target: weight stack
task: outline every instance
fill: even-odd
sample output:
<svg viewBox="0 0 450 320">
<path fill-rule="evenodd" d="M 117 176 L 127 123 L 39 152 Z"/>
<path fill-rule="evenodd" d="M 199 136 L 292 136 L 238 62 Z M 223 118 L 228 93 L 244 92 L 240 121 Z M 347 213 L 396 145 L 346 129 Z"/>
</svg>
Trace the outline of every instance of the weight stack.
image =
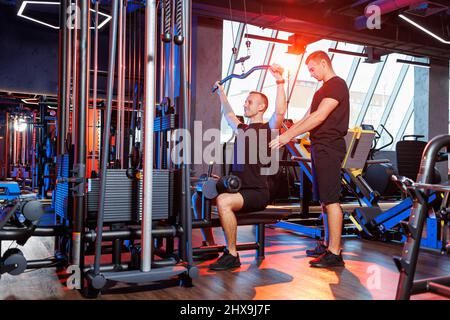
<svg viewBox="0 0 450 320">
<path fill-rule="evenodd" d="M 141 220 L 142 216 L 142 200 L 143 188 L 141 179 L 129 179 L 126 174 L 126 169 L 108 169 L 106 179 L 106 191 L 104 211 L 104 222 L 137 222 Z M 168 218 L 170 198 L 169 190 L 171 173 L 169 170 L 161 170 L 155 169 L 153 176 L 153 201 L 152 220 L 163 220 Z M 95 179 L 88 179 L 88 192 L 87 203 L 89 217 L 92 219 L 96 218 L 98 206 L 100 186 L 100 182 L 98 178 Z"/>
</svg>

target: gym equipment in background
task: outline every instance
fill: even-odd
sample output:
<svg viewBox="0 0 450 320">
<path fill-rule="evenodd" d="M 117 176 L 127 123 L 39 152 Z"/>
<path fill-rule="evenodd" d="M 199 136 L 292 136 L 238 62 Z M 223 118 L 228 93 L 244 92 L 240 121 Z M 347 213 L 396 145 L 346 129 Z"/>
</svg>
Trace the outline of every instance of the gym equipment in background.
<svg viewBox="0 0 450 320">
<path fill-rule="evenodd" d="M 358 129 L 354 131 L 352 140 L 346 139 L 347 145 L 352 151 L 353 158 L 347 158 L 344 160 L 343 179 L 347 185 L 364 205 L 356 208 L 351 214 L 350 218 L 357 228 L 364 236 L 385 241 L 392 240 L 401 241 L 405 240 L 404 234 L 401 222 L 409 217 L 412 202 L 409 198 L 404 200 L 384 211 L 380 205 L 380 194 L 372 189 L 370 185 L 365 180 L 362 174 L 375 132 L 371 130 Z M 441 200 L 436 195 L 430 198 L 431 202 L 437 203 Z M 371 160 L 374 161 L 384 161 L 382 160 Z"/>
<path fill-rule="evenodd" d="M 49 229 L 39 228 L 39 223 L 45 212 L 42 202 L 36 199 L 35 195 L 32 197 L 21 197 L 18 185 L 14 182 L 2 183 L 0 187 L 1 192 L 0 199 L 0 249 L 4 241 L 10 242 L 7 249 L 0 258 L 0 275 L 6 273 L 16 276 L 22 273 L 27 269 L 31 269 L 63 265 L 65 262 L 65 257 L 57 257 L 38 260 L 27 260 L 21 250 L 17 246 L 11 247 L 14 243 L 18 246 L 24 246 L 31 237 L 36 235 L 47 236 L 53 235 L 53 230 Z"/>
<path fill-rule="evenodd" d="M 300 201 L 296 204 L 277 204 L 277 207 L 286 208 L 292 208 L 292 214 L 285 221 L 281 221 L 273 226 L 298 233 L 316 239 L 326 239 L 328 236 L 328 231 L 326 227 L 326 222 L 327 216 L 323 215 L 319 204 L 313 201 L 312 190 L 312 174 L 310 149 L 311 145 L 308 135 L 306 135 L 294 141 L 292 141 L 285 145 L 291 156 L 289 161 L 281 162 L 287 165 L 296 165 L 300 170 L 299 176 L 300 180 L 298 184 L 300 196 Z M 350 213 L 344 212 L 345 215 L 343 233 L 344 236 L 355 236 L 358 232 L 350 219 Z M 290 120 L 284 120 L 283 130 L 287 130 L 294 122 Z M 319 211 L 312 212 L 311 206 L 315 204 Z M 348 136 L 353 136 L 353 132 L 349 131 Z M 347 149 L 347 155 L 351 150 Z"/>
<path fill-rule="evenodd" d="M 344 223 L 343 235 L 353 235 L 358 234 L 364 237 L 386 241 L 405 241 L 404 231 L 401 222 L 409 217 L 412 202 L 409 198 L 397 203 L 385 211 L 380 201 L 381 195 L 368 184 L 363 175 L 364 169 L 367 165 L 384 164 L 390 162 L 385 159 L 367 160 L 373 144 L 373 140 L 376 134 L 372 126 L 363 126 L 350 129 L 346 137 L 347 152 L 341 168 L 342 186 L 351 193 L 359 204 L 355 209 L 351 209 L 347 212 L 344 208 L 345 218 L 350 224 Z M 311 181 L 312 177 L 309 150 L 304 146 L 308 146 L 305 142 L 301 143 L 290 142 L 286 146 L 292 155 L 291 159 L 299 163 L 302 174 L 301 202 L 298 214 L 293 214 L 285 221 L 280 222 L 274 226 L 299 233 L 317 239 L 327 238 L 327 231 L 322 221 L 326 216 L 320 214 L 313 216 L 309 213 L 309 204 L 311 200 Z M 438 248 L 440 243 L 436 239 L 436 224 L 431 220 L 428 226 L 429 230 L 427 240 L 422 243 L 424 247 Z M 428 199 L 435 206 L 439 206 L 442 200 L 442 195 L 436 194 Z"/>
<path fill-rule="evenodd" d="M 165 9 L 160 17 L 156 11 L 163 8 L 154 1 L 133 5 L 134 11 L 128 11 L 124 2 L 112 0 L 106 98 L 104 107 L 89 121 L 89 69 L 90 46 L 88 42 L 90 1 L 80 2 L 80 29 L 66 27 L 65 18 L 60 20 L 60 42 L 59 61 L 67 70 L 60 69 L 59 85 L 58 132 L 56 149 L 53 140 L 39 144 L 43 147 L 36 154 L 38 171 L 41 176 L 49 159 L 57 163 L 54 170 L 47 166 L 45 179 L 56 179 L 53 201 L 56 215 L 54 225 L 42 226 L 26 218 L 24 226 L 12 225 L 16 216 L 12 207 L 5 206 L 5 225 L 0 230 L 0 240 L 23 242 L 32 237 L 55 237 L 55 257 L 23 263 L 19 250 L 9 251 L 2 261 L 2 272 L 19 273 L 23 270 L 55 266 L 62 267 L 73 266 L 81 269 L 80 292 L 87 297 L 97 297 L 108 282 L 112 284 L 121 282 L 134 285 L 176 278 L 179 284 L 190 287 L 198 272 L 192 261 L 192 218 L 190 208 L 190 167 L 186 164 L 178 164 L 170 158 L 172 143 L 164 143 L 174 130 L 181 128 L 189 129 L 190 92 L 176 86 L 175 82 L 190 83 L 191 1 L 165 1 Z M 157 17 L 169 27 L 169 32 L 175 34 L 161 52 L 154 46 L 159 32 L 154 28 Z M 85 136 L 91 123 L 100 123 L 102 137 L 97 146 L 92 144 L 89 157 L 86 144 L 78 142 L 92 140 Z M 156 76 L 165 77 L 172 72 L 168 86 L 162 86 L 156 91 Z M 120 52 L 118 80 L 121 86 L 114 90 L 116 52 Z M 127 64 L 123 58 L 127 41 L 134 52 Z M 114 121 L 115 151 L 111 160 L 110 132 Z M 161 139 L 155 142 L 158 153 L 154 152 L 152 136 L 161 133 Z M 60 16 L 66 17 L 67 1 L 62 1 Z M 95 177 L 97 155 L 101 162 L 99 176 Z M 42 129 L 38 140 L 52 137 Z M 123 70 L 125 65 L 130 72 L 128 84 Z M 113 115 L 113 91 L 118 93 Z M 105 254 L 112 254 L 112 262 L 105 263 Z M 167 51 L 174 51 L 169 60 L 165 59 Z M 159 245 L 164 239 L 166 246 L 164 250 Z M 174 244 L 175 239 L 179 241 L 177 253 Z M 130 125 L 130 131 L 125 134 L 124 127 Z M 125 148 L 129 136 L 130 151 Z M 38 189 L 44 191 L 44 179 Z M 98 134 L 93 130 L 92 141 Z M 127 17 L 132 17 L 130 23 L 125 22 Z M 158 116 L 152 117 L 156 108 Z M 133 101 L 132 111 L 128 102 Z M 133 97 L 125 99 L 127 93 Z M 90 171 L 86 159 L 90 160 Z M 94 73 L 102 73 L 95 68 Z M 127 83 L 131 89 L 126 91 Z M 117 39 L 120 31 L 121 39 Z"/>
<path fill-rule="evenodd" d="M 441 149 L 450 145 L 450 135 L 440 135 L 433 138 L 426 146 L 422 156 L 419 174 L 415 183 L 410 179 L 403 177 L 397 177 L 395 180 L 398 184 L 408 195 L 413 203 L 412 213 L 405 227 L 407 238 L 403 248 L 402 255 L 393 259 L 400 273 L 396 295 L 396 300 L 409 300 L 412 295 L 428 292 L 426 291 L 450 297 L 450 276 L 439 277 L 417 280 L 415 280 L 415 276 L 419 253 L 421 245 L 424 226 L 429 220 L 430 203 L 429 198 L 433 192 L 446 193 L 450 193 L 450 187 L 446 185 L 440 185 L 432 184 L 435 163 Z M 446 224 L 448 223 L 448 204 L 446 201 L 440 219 Z"/>
<path fill-rule="evenodd" d="M 375 134 L 366 164 L 363 171 L 363 176 L 364 178 L 374 191 L 378 192 L 380 200 L 400 200 L 400 191 L 396 185 L 391 181 L 391 176 L 398 174 L 396 166 L 396 160 L 386 156 L 394 154 L 396 153 L 393 151 L 382 151 L 392 145 L 394 138 L 388 130 L 382 125 L 380 125 L 383 131 L 379 132 L 371 125 L 362 124 L 361 128 L 375 132 Z M 378 145 L 384 133 L 388 135 L 389 141 L 380 147 Z"/>
<path fill-rule="evenodd" d="M 156 1 L 149 1 L 146 5 L 146 48 L 144 56 L 145 66 L 145 110 L 143 114 L 144 123 L 142 136 L 151 137 L 144 140 L 142 144 L 142 170 L 133 169 L 134 175 L 124 169 L 123 143 L 122 139 L 123 129 L 118 131 L 118 149 L 116 155 L 120 154 L 120 168 L 109 170 L 107 161 L 110 148 L 109 137 L 112 107 L 116 45 L 119 53 L 119 64 L 124 42 L 120 40 L 117 47 L 115 35 L 118 22 L 120 34 L 125 34 L 126 23 L 122 23 L 123 2 L 115 0 L 112 4 L 112 14 L 110 38 L 110 55 L 108 75 L 107 103 L 105 113 L 102 150 L 99 180 L 91 180 L 91 197 L 87 200 L 92 204 L 91 208 L 95 210 L 95 198 L 98 193 L 98 207 L 94 221 L 86 221 L 84 226 L 90 229 L 75 246 L 77 260 L 80 265 L 89 253 L 94 254 L 94 264 L 84 270 L 83 277 L 87 283 L 84 294 L 89 297 L 96 297 L 107 283 L 131 283 L 137 285 L 143 283 L 162 281 L 177 276 L 181 283 L 187 286 L 192 285 L 192 279 L 198 276 L 198 269 L 192 265 L 192 234 L 190 203 L 190 168 L 185 162 L 174 170 L 164 169 L 153 170 L 155 157 L 153 145 L 153 133 L 162 132 L 155 120 L 153 110 L 156 106 L 157 95 L 155 84 L 157 72 L 162 73 L 163 66 L 158 67 L 157 62 L 162 63 L 162 59 L 148 59 L 157 56 L 155 41 L 157 32 L 153 28 L 157 10 Z M 182 54 L 179 63 L 184 67 L 180 68 L 181 83 L 189 83 L 190 10 L 191 2 L 176 0 L 175 23 L 177 27 L 174 41 Z M 172 130 L 180 123 L 183 128 L 189 129 L 189 93 L 183 89 L 183 97 L 178 103 L 180 121 L 168 127 Z M 178 253 L 174 254 L 172 245 L 168 245 L 164 252 L 159 246 L 153 247 L 153 240 L 162 238 L 179 239 Z M 113 241 L 113 263 L 108 265 L 101 262 L 104 252 L 104 241 Z M 132 259 L 127 263 L 122 262 L 122 240 L 127 240 Z M 165 9 L 161 18 L 171 24 L 172 17 Z M 81 243 L 88 243 L 90 248 L 84 253 L 82 249 Z M 170 183 L 171 174 L 177 175 L 177 181 Z M 156 149 L 162 146 L 166 154 L 165 146 L 158 140 Z M 78 216 L 82 218 L 83 211 L 74 209 Z M 82 224 L 74 232 L 83 231 Z M 123 90 L 124 80 L 123 78 L 119 90 Z M 173 5 L 165 1 L 164 7 L 169 6 Z M 73 177 L 68 182 L 78 182 Z M 123 122 L 123 109 L 121 118 L 119 122 Z M 161 259 L 155 259 L 155 255 L 159 255 Z M 158 218 L 164 219 L 159 224 Z M 160 116 L 162 126 L 165 126 Z M 174 205 L 181 202 L 180 206 Z"/>
<path fill-rule="evenodd" d="M 427 142 L 419 140 L 425 137 L 422 135 L 405 135 L 401 141 L 396 142 L 396 154 L 398 173 L 399 176 L 403 176 L 413 180 L 416 179 L 417 175 L 419 171 L 421 159 L 423 152 L 427 144 Z M 435 166 L 433 173 L 433 178 L 432 182 L 437 184 L 441 182 L 441 177 L 439 172 Z M 437 162 L 443 161 L 447 161 L 447 154 L 442 152 L 438 154 Z"/>
</svg>

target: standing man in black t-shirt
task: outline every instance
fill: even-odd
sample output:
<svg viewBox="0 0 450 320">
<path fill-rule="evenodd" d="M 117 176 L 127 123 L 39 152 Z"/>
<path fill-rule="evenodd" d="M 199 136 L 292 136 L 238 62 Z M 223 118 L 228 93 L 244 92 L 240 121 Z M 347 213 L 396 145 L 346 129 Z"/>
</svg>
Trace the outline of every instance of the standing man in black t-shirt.
<svg viewBox="0 0 450 320">
<path fill-rule="evenodd" d="M 310 261 L 311 267 L 329 267 L 344 266 L 341 251 L 341 241 L 343 218 L 343 213 L 339 203 L 341 187 L 340 179 L 341 165 L 346 153 L 346 146 L 344 138 L 348 131 L 349 119 L 349 91 L 345 81 L 335 74 L 328 54 L 322 51 L 315 51 L 307 58 L 306 63 L 311 76 L 319 81 L 323 81 L 323 86 L 315 93 L 310 108 L 304 117 L 284 133 L 275 139 L 269 144 L 272 149 L 277 149 L 286 144 L 292 139 L 306 132 L 310 132 L 312 167 L 314 180 L 313 187 L 316 199 L 320 200 L 325 215 L 327 213 L 329 238 L 328 243 L 319 244 L 314 250 L 307 250 L 307 255 L 316 259 Z"/>
<path fill-rule="evenodd" d="M 276 80 L 277 90 L 275 110 L 268 123 L 263 123 L 263 116 L 268 107 L 268 99 L 263 93 L 255 91 L 250 92 L 244 103 L 244 116 L 249 119 L 249 124 L 242 123 L 236 116 L 229 102 L 222 86 L 217 82 L 219 96 L 221 104 L 221 110 L 227 122 L 236 134 L 236 141 L 234 149 L 234 159 L 231 173 L 241 178 L 241 190 L 237 193 L 222 193 L 215 199 L 221 223 L 227 242 L 228 250 L 214 263 L 210 265 L 210 269 L 217 271 L 240 267 L 240 260 L 236 249 L 237 223 L 235 213 L 243 213 L 263 210 L 268 204 L 270 200 L 267 175 L 263 174 L 264 166 L 269 164 L 262 161 L 262 155 L 270 158 L 268 144 L 271 140 L 271 130 L 280 128 L 284 119 L 287 107 L 282 75 L 283 70 L 279 65 L 273 64 L 269 70 Z M 213 242 L 211 229 L 204 229 L 205 238 Z"/>
</svg>

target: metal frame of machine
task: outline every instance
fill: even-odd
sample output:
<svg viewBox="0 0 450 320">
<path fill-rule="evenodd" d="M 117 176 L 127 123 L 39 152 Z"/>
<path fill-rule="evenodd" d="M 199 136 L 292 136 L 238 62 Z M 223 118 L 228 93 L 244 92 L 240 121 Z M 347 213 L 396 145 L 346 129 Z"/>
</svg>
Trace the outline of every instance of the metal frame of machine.
<svg viewBox="0 0 450 320">
<path fill-rule="evenodd" d="M 409 195 L 413 202 L 412 213 L 407 224 L 405 224 L 407 239 L 404 245 L 401 257 L 395 257 L 394 261 L 400 273 L 397 289 L 396 300 L 409 300 L 412 295 L 427 292 L 431 292 L 450 297 L 450 276 L 417 280 L 415 280 L 415 273 L 422 241 L 422 234 L 426 223 L 428 223 L 427 217 L 431 208 L 429 198 L 432 192 L 443 192 L 448 194 L 450 190 L 448 186 L 432 185 L 434 166 L 439 152 L 442 148 L 450 145 L 450 135 L 440 135 L 433 138 L 427 145 L 424 151 L 420 167 L 420 173 L 417 178 L 417 184 L 405 178 L 396 178 L 397 182 L 402 189 Z M 439 219 L 448 224 L 448 211 L 447 207 L 448 203 L 445 203 Z"/>
<path fill-rule="evenodd" d="M 164 5 L 159 7 L 161 14 L 160 24 L 157 18 L 157 1 L 148 1 L 145 7 L 145 31 L 143 56 L 134 57 L 140 62 L 134 79 L 140 79 L 140 69 L 145 69 L 144 84 L 138 83 L 132 92 L 143 91 L 144 101 L 134 98 L 132 126 L 140 126 L 138 134 L 136 127 L 130 135 L 130 160 L 128 170 L 124 165 L 124 141 L 117 141 L 116 157 L 122 169 L 112 169 L 110 161 L 110 131 L 112 118 L 113 100 L 117 108 L 118 124 L 123 139 L 125 131 L 125 72 L 121 71 L 125 63 L 126 3 L 118 0 L 112 0 L 106 106 L 99 112 L 103 128 L 99 179 L 87 174 L 86 132 L 89 95 L 89 60 L 91 49 L 89 44 L 90 16 L 90 1 L 80 1 L 80 29 L 71 29 L 66 24 L 65 18 L 69 0 L 63 0 L 60 7 L 59 96 L 57 149 L 54 200 L 57 224 L 50 226 L 39 226 L 33 223 L 32 230 L 12 226 L 0 229 L 0 239 L 21 242 L 24 236 L 55 236 L 55 258 L 36 261 L 28 261 L 16 251 L 4 259 L 9 265 L 16 260 L 20 262 L 20 270 L 4 270 L 9 273 L 19 274 L 27 268 L 57 267 L 69 267 L 81 270 L 80 289 L 88 297 L 96 297 L 109 282 L 120 282 L 138 284 L 165 280 L 177 277 L 186 286 L 192 285 L 192 279 L 198 276 L 198 271 L 192 260 L 192 219 L 190 207 L 190 167 L 185 163 L 175 166 L 166 158 L 168 145 L 163 143 L 171 132 L 180 127 L 189 129 L 190 92 L 191 5 L 191 1 L 164 1 Z M 117 212 L 110 206 L 106 206 L 107 195 L 115 195 L 129 214 L 110 217 Z M 174 63 L 179 65 L 181 88 L 174 113 L 170 101 L 174 101 Z M 116 53 L 119 66 L 119 87 L 114 91 Z M 105 254 L 112 254 L 113 263 L 105 265 L 102 261 Z M 98 73 L 98 64 L 94 60 L 94 91 L 96 96 L 96 77 Z M 131 261 L 121 261 L 124 250 L 130 252 Z M 154 154 L 154 136 L 162 149 Z M 94 51 L 98 50 L 98 32 L 95 32 Z M 159 32 L 169 34 L 162 42 L 157 36 Z M 165 253 L 159 245 L 165 238 L 167 247 Z M 167 80 L 172 90 L 167 90 L 161 84 Z M 179 240 L 178 251 L 174 250 L 174 238 Z M 94 172 L 95 154 L 92 150 L 91 156 Z M 131 160 L 133 150 L 140 154 Z M 12 217 L 11 210 L 7 210 L 8 220 Z M 112 248 L 104 244 L 112 240 Z M 164 59 L 170 51 L 171 60 Z M 174 49 L 180 56 L 175 60 Z M 71 94 L 76 96 L 76 100 L 71 101 Z M 157 41 L 165 44 L 158 48 Z M 155 115 L 153 111 L 158 108 L 160 112 Z M 85 211 L 89 206 L 91 215 Z M 136 192 L 142 196 L 133 197 Z M 133 141 L 139 141 L 135 147 Z M 157 169 L 153 169 L 155 160 Z"/>
</svg>

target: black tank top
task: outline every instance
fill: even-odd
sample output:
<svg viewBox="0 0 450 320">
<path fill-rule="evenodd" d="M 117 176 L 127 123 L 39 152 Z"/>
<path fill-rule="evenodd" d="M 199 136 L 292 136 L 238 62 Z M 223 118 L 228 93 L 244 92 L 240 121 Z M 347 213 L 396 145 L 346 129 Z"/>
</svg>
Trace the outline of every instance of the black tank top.
<svg viewBox="0 0 450 320">
<path fill-rule="evenodd" d="M 268 123 L 253 123 L 248 125 L 241 123 L 238 127 L 238 132 L 234 146 L 234 158 L 231 173 L 239 177 L 242 183 L 242 188 L 261 189 L 269 190 L 268 183 L 268 176 L 264 174 L 261 174 L 263 168 L 270 165 L 268 161 L 270 158 L 270 149 L 268 145 L 271 140 L 271 130 Z"/>
</svg>

